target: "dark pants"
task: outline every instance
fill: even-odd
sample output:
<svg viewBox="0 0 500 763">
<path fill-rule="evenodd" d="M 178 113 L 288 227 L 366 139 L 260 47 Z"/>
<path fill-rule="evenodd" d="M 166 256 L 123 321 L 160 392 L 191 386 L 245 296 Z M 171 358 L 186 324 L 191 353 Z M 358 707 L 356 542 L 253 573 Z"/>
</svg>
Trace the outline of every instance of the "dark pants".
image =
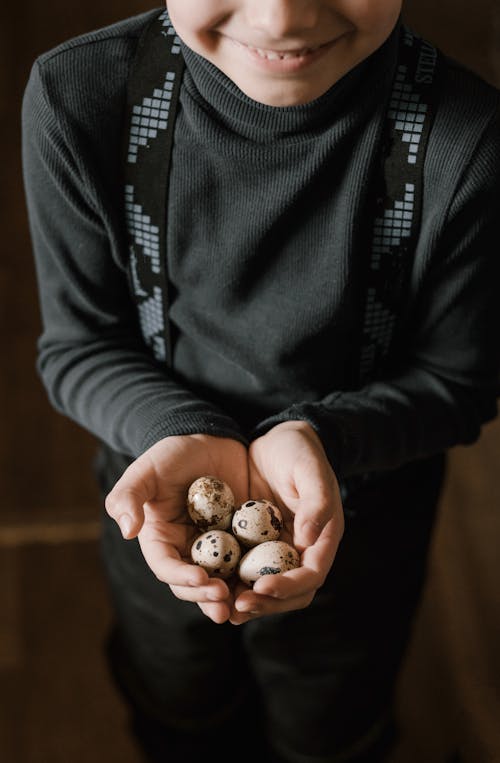
<svg viewBox="0 0 500 763">
<path fill-rule="evenodd" d="M 443 473 L 442 458 L 400 471 L 397 476 L 363 488 L 346 504 L 346 531 L 329 576 L 310 606 L 300 611 L 261 618 L 241 626 L 216 625 L 203 615 L 196 605 L 176 599 L 165 584 L 160 583 L 145 564 L 137 541 L 123 541 L 114 521 L 103 515 L 102 557 L 116 619 L 107 644 L 107 656 L 117 687 L 130 704 L 132 728 L 151 760 L 171 763 L 197 761 L 210 750 L 225 750 L 225 756 L 237 754 L 237 759 L 294 763 L 333 763 L 337 761 L 376 763 L 383 760 L 397 733 L 393 718 L 394 689 L 425 579 L 427 557 Z"/>
</svg>

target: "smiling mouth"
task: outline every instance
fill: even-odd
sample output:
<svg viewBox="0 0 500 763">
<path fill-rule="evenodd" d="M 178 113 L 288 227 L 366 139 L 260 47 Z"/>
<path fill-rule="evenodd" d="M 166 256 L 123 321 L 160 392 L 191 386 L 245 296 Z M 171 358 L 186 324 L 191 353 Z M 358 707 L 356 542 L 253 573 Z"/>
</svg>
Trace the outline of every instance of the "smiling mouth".
<svg viewBox="0 0 500 763">
<path fill-rule="evenodd" d="M 242 47 L 264 59 L 272 61 L 298 59 L 303 58 L 313 53 L 329 44 L 329 43 L 308 47 L 296 50 L 283 51 L 279 50 L 265 49 L 245 44 L 236 40 L 232 40 L 236 45 Z"/>
</svg>

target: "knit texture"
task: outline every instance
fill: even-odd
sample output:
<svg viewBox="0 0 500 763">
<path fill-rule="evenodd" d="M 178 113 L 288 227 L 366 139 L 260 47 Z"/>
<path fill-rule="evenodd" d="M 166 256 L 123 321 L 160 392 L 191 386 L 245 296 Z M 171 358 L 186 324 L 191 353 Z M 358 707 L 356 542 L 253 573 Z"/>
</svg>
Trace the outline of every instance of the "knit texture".
<svg viewBox="0 0 500 763">
<path fill-rule="evenodd" d="M 36 59 L 26 88 L 23 106 L 23 168 L 43 324 L 37 366 L 53 405 L 119 452 L 135 457 L 164 436 L 202 432 L 248 441 L 282 420 L 308 420 L 320 435 L 338 477 L 392 469 L 477 439 L 482 424 L 495 416 L 499 374 L 500 260 L 495 245 L 500 199 L 500 92 L 448 58 L 438 83 L 439 95 L 424 173 L 423 219 L 409 287 L 405 350 L 394 374 L 355 390 L 352 385 L 353 339 L 362 303 L 361 281 L 371 233 L 369 210 L 387 101 L 397 60 L 398 26 L 383 46 L 316 101 L 301 107 L 275 108 L 253 102 L 213 65 L 183 46 L 187 66 L 176 125 L 169 193 L 167 265 L 171 284 L 172 370 L 158 363 L 143 344 L 126 275 L 127 260 L 121 154 L 127 76 L 141 30 L 151 16 L 151 11 L 67 42 Z"/>
</svg>

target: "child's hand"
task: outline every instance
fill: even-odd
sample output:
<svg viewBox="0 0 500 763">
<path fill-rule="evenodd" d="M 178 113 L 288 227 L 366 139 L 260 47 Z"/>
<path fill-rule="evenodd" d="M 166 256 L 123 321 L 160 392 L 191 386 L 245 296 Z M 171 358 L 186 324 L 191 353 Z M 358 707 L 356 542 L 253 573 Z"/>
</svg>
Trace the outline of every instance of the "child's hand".
<svg viewBox="0 0 500 763">
<path fill-rule="evenodd" d="M 252 590 L 239 584 L 235 591 L 235 606 L 230 619 L 236 625 L 256 616 L 300 609 L 309 605 L 328 574 L 344 531 L 344 515 L 337 480 L 324 451 L 321 441 L 310 425 L 300 420 L 281 423 L 252 443 L 249 450 L 249 494 L 254 498 L 267 498 L 275 503 L 282 512 L 285 526 L 281 537 L 296 547 L 301 553 L 301 567 L 277 576 L 267 575 L 257 580 Z"/>
<path fill-rule="evenodd" d="M 196 602 L 207 616 L 217 623 L 228 621 L 233 602 L 233 595 L 224 580 L 209 577 L 206 571 L 191 562 L 190 553 L 191 545 L 199 532 L 187 513 L 186 498 L 189 485 L 201 475 L 214 475 L 231 485 L 237 505 L 248 498 L 248 461 L 246 448 L 236 440 L 205 435 L 187 435 L 166 437 L 149 449 L 130 465 L 106 497 L 105 506 L 109 515 L 118 522 L 125 538 L 137 537 L 146 562 L 158 579 L 169 585 L 173 593 L 180 599 Z"/>
</svg>

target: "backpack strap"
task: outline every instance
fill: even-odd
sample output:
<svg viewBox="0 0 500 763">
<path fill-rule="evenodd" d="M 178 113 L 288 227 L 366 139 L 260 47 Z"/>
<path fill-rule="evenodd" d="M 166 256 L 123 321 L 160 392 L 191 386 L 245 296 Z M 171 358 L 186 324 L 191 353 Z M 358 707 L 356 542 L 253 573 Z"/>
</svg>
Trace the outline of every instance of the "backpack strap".
<svg viewBox="0 0 500 763">
<path fill-rule="evenodd" d="M 129 275 L 131 290 L 137 304 L 140 327 L 145 341 L 158 361 L 171 364 L 171 346 L 168 313 L 169 306 L 167 264 L 166 227 L 168 183 L 176 111 L 184 69 L 179 40 L 165 10 L 154 16 L 141 35 L 128 80 L 127 105 L 127 129 L 124 136 L 125 207 L 129 252 Z"/>
<path fill-rule="evenodd" d="M 376 377 L 389 359 L 391 349 L 399 338 L 399 316 L 403 313 L 406 293 L 421 216 L 424 159 L 433 116 L 432 91 L 438 57 L 436 49 L 403 25 L 401 30 L 400 55 L 383 131 L 383 149 L 375 193 L 376 199 L 370 257 L 365 274 L 360 353 L 356 361 L 356 377 L 360 385 Z M 124 144 L 125 166 L 125 205 L 129 250 L 129 274 L 132 294 L 136 300 L 141 330 L 145 341 L 158 361 L 171 364 L 171 346 L 168 315 L 167 232 L 167 196 L 176 111 L 184 69 L 179 41 L 166 10 L 156 13 L 142 33 L 128 80 L 127 111 L 127 127 Z"/>
<path fill-rule="evenodd" d="M 383 136 L 383 147 L 375 200 L 374 222 L 371 243 L 371 254 L 364 287 L 364 305 L 358 373 L 358 381 L 360 386 L 377 377 L 390 359 L 390 352 L 400 339 L 414 253 L 420 228 L 424 182 L 423 173 L 427 145 L 434 115 L 433 92 L 438 60 L 438 50 L 402 24 L 398 63 L 388 107 Z"/>
</svg>

